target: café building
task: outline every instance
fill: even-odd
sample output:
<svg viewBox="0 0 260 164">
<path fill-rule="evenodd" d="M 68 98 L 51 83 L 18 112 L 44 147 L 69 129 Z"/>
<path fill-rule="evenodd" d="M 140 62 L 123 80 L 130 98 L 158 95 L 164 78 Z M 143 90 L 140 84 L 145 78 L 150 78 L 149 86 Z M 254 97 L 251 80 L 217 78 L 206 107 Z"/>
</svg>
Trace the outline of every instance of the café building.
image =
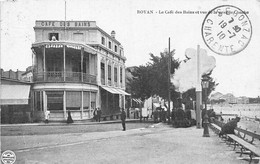
<svg viewBox="0 0 260 164">
<path fill-rule="evenodd" d="M 46 110 L 50 110 L 50 121 L 57 121 L 66 120 L 68 111 L 70 110 L 73 120 L 85 120 L 93 118 L 93 112 L 96 107 L 100 107 L 103 115 L 110 115 L 120 113 L 120 108 L 125 108 L 125 96 L 130 95 L 125 92 L 125 63 L 126 59 L 122 45 L 115 37 L 115 30 L 110 35 L 97 26 L 95 21 L 49 21 L 37 20 L 34 28 L 35 34 L 35 41 L 32 45 L 33 59 L 33 84 L 32 88 L 33 100 L 33 115 L 34 119 L 44 119 L 44 114 Z"/>
</svg>

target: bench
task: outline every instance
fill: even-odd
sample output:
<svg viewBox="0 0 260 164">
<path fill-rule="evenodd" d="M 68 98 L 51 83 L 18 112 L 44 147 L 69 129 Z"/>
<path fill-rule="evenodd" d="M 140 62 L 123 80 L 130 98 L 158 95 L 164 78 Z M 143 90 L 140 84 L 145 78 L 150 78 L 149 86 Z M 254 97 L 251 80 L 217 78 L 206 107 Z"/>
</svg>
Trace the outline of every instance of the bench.
<svg viewBox="0 0 260 164">
<path fill-rule="evenodd" d="M 235 131 L 239 137 L 252 144 L 253 144 L 254 140 L 256 139 L 260 140 L 260 135 L 255 133 L 257 132 L 256 131 L 252 132 L 253 131 L 248 131 L 246 128 L 246 130 L 241 128 L 241 127 L 237 128 L 236 127 Z"/>
<path fill-rule="evenodd" d="M 248 154 L 249 156 L 249 163 L 251 163 L 252 159 L 260 159 L 260 149 L 254 146 L 253 143 L 253 142 L 255 138 L 259 139 L 260 137 L 260 135 L 255 132 L 254 133 L 240 128 L 236 128 L 235 130 L 236 134 L 227 134 L 224 136 L 227 143 L 228 141 L 229 143 L 229 147 L 231 144 L 234 145 L 234 149 L 232 150 L 235 150 L 237 146 L 240 147 L 240 157 L 242 157 L 242 154 Z M 211 123 L 210 126 L 216 134 L 219 134 L 220 130 L 221 132 L 221 127 L 215 124 L 216 123 Z M 251 140 L 247 139 L 251 136 Z M 238 158 L 241 159 L 246 159 L 244 158 Z M 242 133 L 244 134 L 241 134 Z"/>
<path fill-rule="evenodd" d="M 260 159 L 259 156 L 260 158 L 260 149 L 256 147 L 250 143 L 239 137 L 233 134 L 227 134 L 227 135 L 234 143 L 234 149 L 232 150 L 235 150 L 238 145 L 240 148 L 240 157 L 242 157 L 242 154 L 249 154 L 249 159 L 250 157 L 249 163 L 251 163 L 252 159 Z M 243 159 L 245 158 L 241 158 L 239 159 Z M 231 141 L 230 142 L 231 144 Z"/>
</svg>

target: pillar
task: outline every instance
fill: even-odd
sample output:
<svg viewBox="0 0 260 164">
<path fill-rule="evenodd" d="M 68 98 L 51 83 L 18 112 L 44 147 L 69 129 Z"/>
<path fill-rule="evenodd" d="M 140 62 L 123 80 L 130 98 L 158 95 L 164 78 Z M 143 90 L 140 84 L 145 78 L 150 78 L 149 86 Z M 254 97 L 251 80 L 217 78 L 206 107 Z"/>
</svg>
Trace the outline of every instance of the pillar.
<svg viewBox="0 0 260 164">
<path fill-rule="evenodd" d="M 43 70 L 44 82 L 46 79 L 46 71 L 45 73 L 46 69 L 46 61 L 45 50 L 45 46 L 43 46 Z"/>
<path fill-rule="evenodd" d="M 66 91 L 64 91 L 63 98 L 63 106 L 64 118 L 66 121 L 67 116 L 66 111 Z"/>
<path fill-rule="evenodd" d="M 89 118 L 91 118 L 92 107 L 91 106 L 91 91 L 89 91 L 89 96 L 90 94 L 89 99 Z"/>
<path fill-rule="evenodd" d="M 46 91 L 43 91 L 43 112 L 45 113 L 47 110 L 47 98 Z"/>
<path fill-rule="evenodd" d="M 63 81 L 66 81 L 66 47 L 64 44 L 63 49 L 63 77 L 64 77 Z"/>
<path fill-rule="evenodd" d="M 81 91 L 81 119 L 83 119 L 83 105 L 84 107 L 83 103 L 83 99 L 84 101 L 83 96 L 83 91 Z"/>
<path fill-rule="evenodd" d="M 81 48 L 81 82 L 83 82 L 83 58 L 84 48 Z"/>
</svg>

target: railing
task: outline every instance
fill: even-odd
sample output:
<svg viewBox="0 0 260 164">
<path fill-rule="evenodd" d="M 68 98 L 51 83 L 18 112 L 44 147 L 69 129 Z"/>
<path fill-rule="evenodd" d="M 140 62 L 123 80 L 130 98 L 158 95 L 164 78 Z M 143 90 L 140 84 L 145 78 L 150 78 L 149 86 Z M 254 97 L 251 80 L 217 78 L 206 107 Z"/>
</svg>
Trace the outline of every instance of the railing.
<svg viewBox="0 0 260 164">
<path fill-rule="evenodd" d="M 96 76 L 84 73 L 78 72 L 65 72 L 65 81 L 64 78 L 64 72 L 60 71 L 50 71 L 46 72 L 42 72 L 34 73 L 33 78 L 34 78 L 34 82 L 81 82 L 94 84 L 98 83 L 96 81 Z"/>
</svg>

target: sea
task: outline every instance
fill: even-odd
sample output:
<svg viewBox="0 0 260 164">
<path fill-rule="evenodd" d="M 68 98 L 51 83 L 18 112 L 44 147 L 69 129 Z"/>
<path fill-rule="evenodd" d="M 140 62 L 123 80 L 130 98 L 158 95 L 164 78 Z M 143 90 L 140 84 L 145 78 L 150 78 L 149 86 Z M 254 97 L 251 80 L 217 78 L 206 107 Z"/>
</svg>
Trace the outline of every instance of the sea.
<svg viewBox="0 0 260 164">
<path fill-rule="evenodd" d="M 240 122 L 238 122 L 238 127 L 245 129 L 249 131 L 254 132 L 260 135 L 260 104 L 219 104 L 215 105 L 216 104 L 207 106 L 209 110 L 210 109 L 214 109 L 214 110 L 216 114 L 223 114 L 222 117 L 223 118 L 225 123 L 229 121 L 237 116 L 241 118 Z M 260 148 L 260 140 L 255 140 L 254 144 L 259 148 Z"/>
<path fill-rule="evenodd" d="M 260 104 L 215 104 L 211 105 L 208 105 L 208 109 L 214 109 L 214 111 L 218 114 L 222 113 L 223 114 L 234 114 L 240 117 L 244 117 L 249 119 L 253 119 L 257 118 L 260 119 Z"/>
</svg>

